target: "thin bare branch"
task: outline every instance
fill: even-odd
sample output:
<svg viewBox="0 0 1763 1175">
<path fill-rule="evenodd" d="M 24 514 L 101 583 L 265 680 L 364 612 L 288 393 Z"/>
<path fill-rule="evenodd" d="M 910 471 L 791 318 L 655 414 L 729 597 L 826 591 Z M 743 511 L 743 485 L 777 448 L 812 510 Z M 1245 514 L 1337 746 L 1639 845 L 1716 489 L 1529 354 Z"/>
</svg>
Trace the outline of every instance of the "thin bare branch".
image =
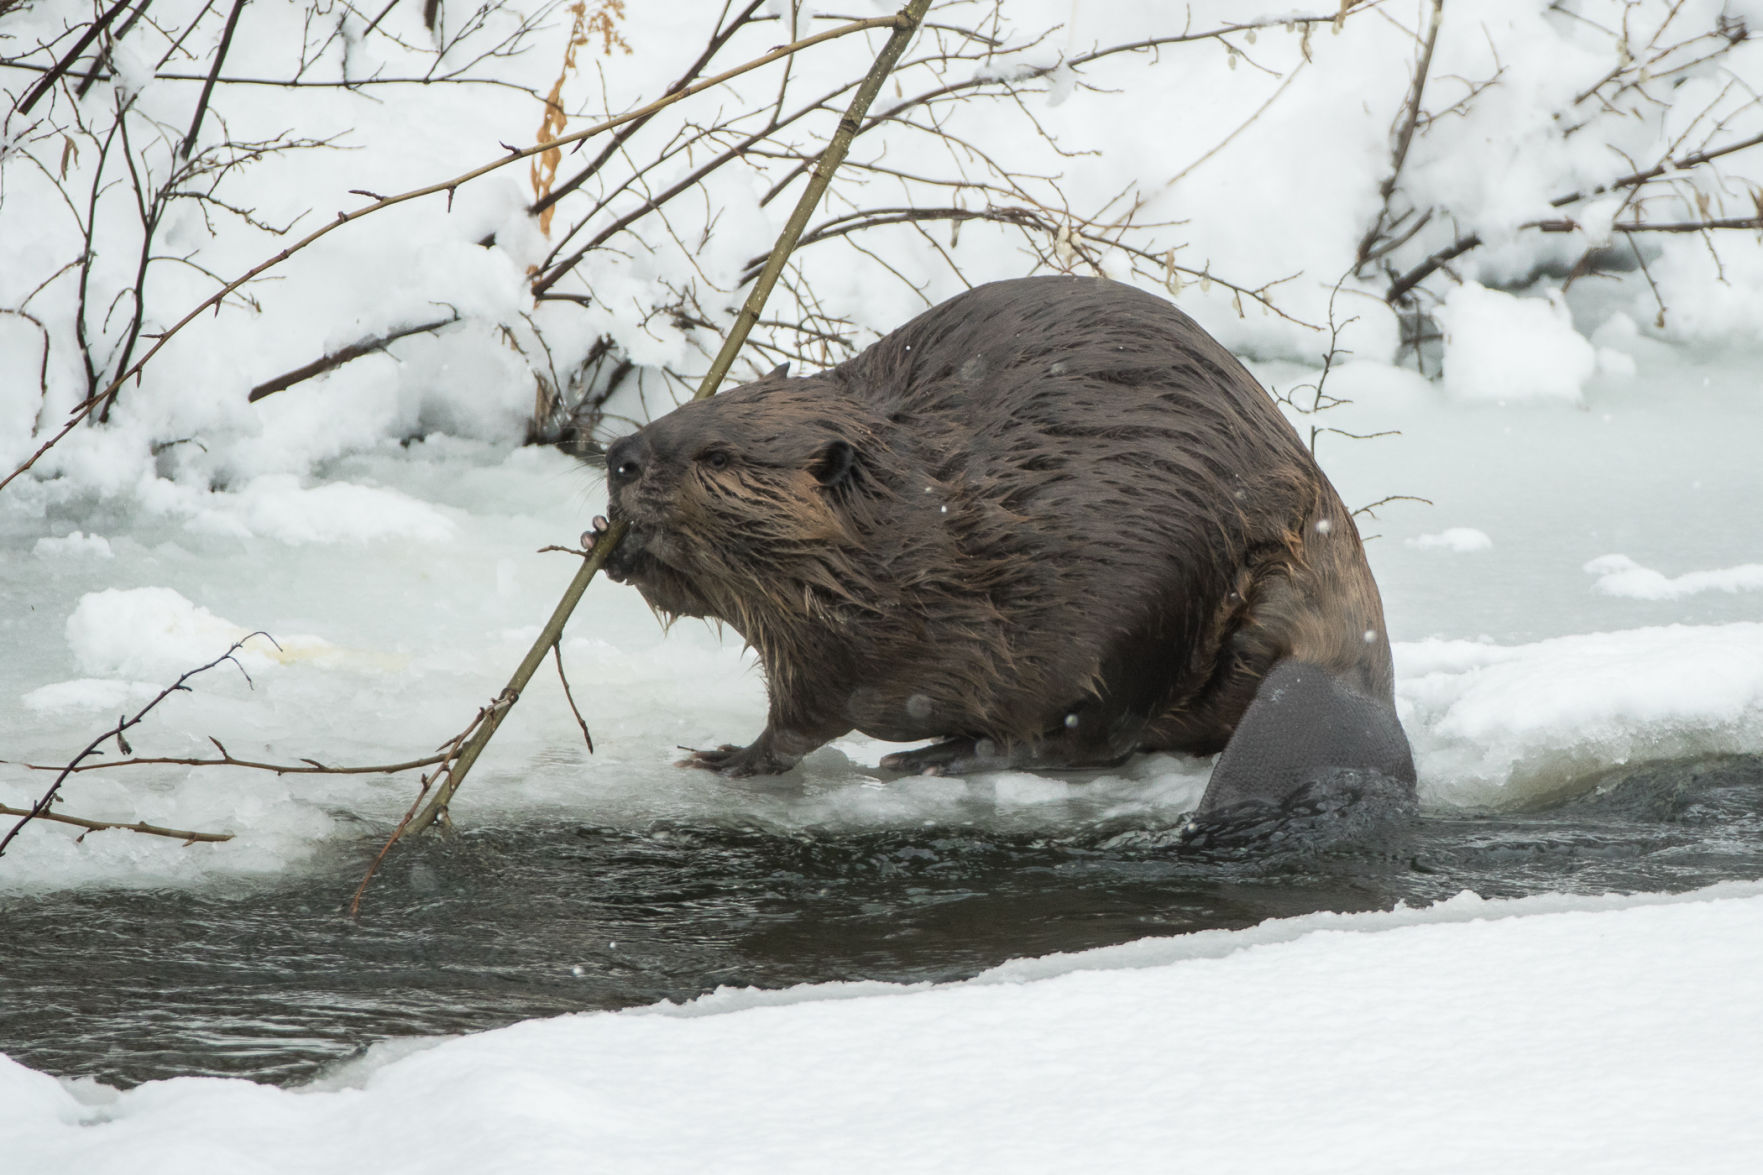
<svg viewBox="0 0 1763 1175">
<path fill-rule="evenodd" d="M 139 723 L 156 707 L 175 692 L 190 692 L 187 682 L 193 677 L 228 661 L 244 672 L 235 655 L 248 640 L 261 636 L 275 644 L 274 638 L 262 631 L 248 634 L 232 644 L 225 652 L 208 663 L 186 672 L 130 717 L 120 718 L 116 726 L 107 730 L 94 739 L 59 772 L 54 782 L 0 841 L 0 857 L 26 825 L 48 813 L 62 785 L 79 767 L 84 760 L 97 753 L 104 743 L 113 739 L 128 754 L 124 733 Z"/>
<path fill-rule="evenodd" d="M 230 46 L 235 29 L 246 0 L 235 0 L 227 19 L 211 70 L 198 99 L 189 130 L 180 147 L 180 155 L 188 161 L 198 136 L 215 83 L 215 78 L 219 75 Z"/>
<path fill-rule="evenodd" d="M 224 842 L 235 838 L 233 833 L 217 833 L 174 829 L 142 822 L 118 822 L 94 820 L 51 811 L 35 812 L 31 809 L 22 809 L 0 804 L 0 815 L 17 816 L 60 823 L 82 828 L 87 832 L 117 829 L 181 840 L 187 844 L 201 842 Z"/>
<path fill-rule="evenodd" d="M 1686 171 L 1719 158 L 1763 144 L 1763 132 L 1731 143 L 1692 152 L 1674 159 L 1667 159 L 1651 167 L 1633 172 L 1595 188 L 1569 193 L 1551 200 L 1551 207 L 1562 207 L 1614 190 L 1636 187 L 1672 172 Z M 1386 301 L 1393 303 L 1403 300 L 1416 286 L 1456 258 L 1480 246 L 1483 238 L 1472 232 L 1459 238 L 1393 279 L 1385 295 Z M 1699 226 L 1664 231 L 1701 231 Z M 1538 221 L 1526 227 L 1539 227 L 1550 222 Z M 1632 232 L 1637 230 L 1631 227 L 1623 231 Z M 1737 227 L 1751 227 L 1740 223 Z"/>
<path fill-rule="evenodd" d="M 415 334 L 437 331 L 461 320 L 456 313 L 448 317 L 393 330 L 381 335 L 364 338 L 272 379 L 256 385 L 247 396 L 247 402 L 255 403 L 270 395 L 340 367 L 358 358 L 382 351 L 392 343 Z"/>
<path fill-rule="evenodd" d="M 18 104 L 17 113 L 21 116 L 29 113 L 32 108 L 66 73 L 90 45 L 119 14 L 131 4 L 134 0 L 118 0 L 115 4 L 98 16 L 75 43 L 71 49 L 51 67 Z"/>
<path fill-rule="evenodd" d="M 299 765 L 248 760 L 233 756 L 212 736 L 210 740 L 222 753 L 221 758 L 161 757 L 132 756 L 128 758 L 81 764 L 70 768 L 19 762 L 15 765 L 31 771 L 64 771 L 70 774 L 143 766 L 226 767 L 262 771 L 280 775 L 320 774 L 326 775 L 396 774 L 444 762 L 444 755 L 439 753 L 400 763 L 347 766 L 326 765 L 310 759 L 302 760 Z"/>
<path fill-rule="evenodd" d="M 1432 0 L 1431 20 L 1414 73 L 1401 124 L 1392 153 L 1391 169 L 1380 186 L 1380 208 L 1370 227 L 1357 248 L 1355 272 L 1359 272 L 1372 259 L 1391 215 L 1391 205 L 1422 109 L 1422 101 L 1442 21 L 1443 0 Z"/>
<path fill-rule="evenodd" d="M 551 646 L 559 678 L 565 697 L 583 735 L 586 746 L 590 754 L 595 751 L 588 726 L 574 700 L 561 657 L 561 644 Z M 580 554 L 586 555 L 585 551 Z"/>
<path fill-rule="evenodd" d="M 661 107 L 656 107 L 625 124 L 603 148 L 599 155 L 582 170 L 561 184 L 555 185 L 549 193 L 529 207 L 529 214 L 538 215 L 578 188 L 620 150 L 629 139 L 643 128 Z M 710 39 L 700 56 L 663 92 L 665 97 L 685 90 L 736 32 L 753 18 L 763 5 L 764 0 L 753 1 L 725 27 L 719 28 Z"/>
</svg>

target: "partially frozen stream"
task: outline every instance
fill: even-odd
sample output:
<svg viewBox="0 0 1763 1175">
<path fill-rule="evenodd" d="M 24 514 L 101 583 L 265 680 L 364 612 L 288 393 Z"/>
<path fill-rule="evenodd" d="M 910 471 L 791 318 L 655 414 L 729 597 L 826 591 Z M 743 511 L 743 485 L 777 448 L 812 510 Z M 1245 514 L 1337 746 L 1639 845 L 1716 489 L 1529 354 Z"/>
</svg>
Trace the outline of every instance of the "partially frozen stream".
<svg viewBox="0 0 1763 1175">
<path fill-rule="evenodd" d="M 1181 861 L 1170 853 L 1171 829 L 1110 820 L 1051 832 L 1008 833 L 958 824 L 874 832 L 664 820 L 640 829 L 545 824 L 483 829 L 397 855 L 375 882 L 358 923 L 342 910 L 375 846 L 365 840 L 339 845 L 294 875 L 215 886 L 120 892 L 96 889 L 0 898 L 6 943 L 0 954 L 0 1052 L 52 1074 L 95 1076 L 119 1085 L 195 1072 L 295 1083 L 380 1038 L 481 1030 L 536 1016 L 691 998 L 724 985 L 771 987 L 839 979 L 910 981 L 963 978 L 1006 960 L 1327 910 L 1349 912 L 1432 902 L 1469 889 L 1489 898 L 1541 893 L 1684 891 L 1731 879 L 1763 879 L 1763 757 L 1741 755 L 1628 769 L 1606 776 L 1588 793 L 1535 812 L 1430 814 L 1403 855 L 1259 863 Z"/>
<path fill-rule="evenodd" d="M 779 986 L 832 979 L 930 980 L 970 975 L 1001 961 L 1293 915 L 1428 903 L 1454 895 L 1683 891 L 1763 872 L 1763 594 L 1748 584 L 1763 556 L 1756 363 L 1738 355 L 1699 367 L 1665 352 L 1643 356 L 1644 376 L 1596 390 L 1595 408 L 1452 406 L 1412 375 L 1370 363 L 1337 370 L 1342 428 L 1402 428 L 1400 439 L 1324 442 L 1320 455 L 1349 504 L 1410 492 L 1435 504 L 1392 503 L 1365 524 L 1396 651 L 1398 704 L 1415 747 L 1426 817 L 1413 845 L 1356 859 L 1181 861 L 1170 844 L 1206 784 L 1205 762 L 1155 755 L 1096 778 L 1008 773 L 965 780 L 879 777 L 880 743 L 844 738 L 780 780 L 741 786 L 671 766 L 676 748 L 750 738 L 763 721 L 763 684 L 735 640 L 688 622 L 663 635 L 633 590 L 596 583 L 567 631 L 563 655 L 598 745 L 590 757 L 551 677 L 535 681 L 455 805 L 458 839 L 401 847 L 372 886 L 358 924 L 342 913 L 368 861 L 415 791 L 414 779 L 151 768 L 99 772 L 69 781 L 64 812 L 237 834 L 220 846 L 34 826 L 0 858 L 0 1051 L 33 1068 L 127 1083 L 193 1072 L 297 1082 L 375 1039 L 464 1032 L 536 1016 L 688 998 L 723 985 Z M 437 438 L 332 461 L 319 481 L 267 475 L 218 493 L 157 481 L 151 503 L 101 499 L 55 482 L 11 487 L 0 514 L 0 803 L 27 804 L 47 781 L 16 762 L 57 763 L 243 630 L 269 628 L 285 650 L 208 674 L 130 734 L 138 755 L 212 754 L 211 734 L 241 757 L 371 764 L 419 756 L 452 733 L 504 680 L 570 575 L 570 558 L 534 549 L 571 538 L 601 506 L 596 478 L 554 453 Z M 1288 387 L 1307 373 L 1275 366 L 1263 378 Z"/>
</svg>

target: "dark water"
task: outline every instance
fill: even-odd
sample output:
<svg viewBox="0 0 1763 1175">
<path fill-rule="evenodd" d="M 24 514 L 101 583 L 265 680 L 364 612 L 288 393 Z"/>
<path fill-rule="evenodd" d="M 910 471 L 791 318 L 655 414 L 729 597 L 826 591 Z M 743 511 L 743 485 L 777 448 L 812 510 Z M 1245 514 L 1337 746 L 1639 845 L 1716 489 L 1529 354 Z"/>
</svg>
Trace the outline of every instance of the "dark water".
<svg viewBox="0 0 1763 1175">
<path fill-rule="evenodd" d="M 1578 797 L 1529 813 L 1427 815 L 1407 839 L 1318 854 L 1191 856 L 1176 852 L 1177 829 L 1095 824 L 1057 835 L 1012 835 L 958 827 L 851 833 L 661 824 L 640 831 L 560 827 L 482 830 L 398 852 L 375 882 L 359 922 L 341 913 L 375 846 L 361 842 L 297 878 L 164 892 L 89 891 L 0 900 L 0 1050 L 37 1069 L 124 1084 L 193 1072 L 293 1083 L 381 1038 L 479 1030 L 534 1016 L 689 998 L 722 985 L 777 986 L 838 979 L 950 980 L 1006 960 L 1325 910 L 1360 911 L 1431 902 L 1469 888 L 1485 896 L 1686 890 L 1730 879 L 1763 879 L 1763 756 L 1646 766 L 1583 781 Z"/>
</svg>

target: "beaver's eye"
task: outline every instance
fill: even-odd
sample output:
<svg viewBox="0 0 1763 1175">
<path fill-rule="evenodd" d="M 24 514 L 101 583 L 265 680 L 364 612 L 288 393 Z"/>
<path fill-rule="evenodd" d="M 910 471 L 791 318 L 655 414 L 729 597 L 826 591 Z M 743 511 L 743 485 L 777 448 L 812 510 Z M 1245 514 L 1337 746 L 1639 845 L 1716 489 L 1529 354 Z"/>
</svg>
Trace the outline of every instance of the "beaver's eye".
<svg viewBox="0 0 1763 1175">
<path fill-rule="evenodd" d="M 712 449 L 700 455 L 700 459 L 705 466 L 714 471 L 719 471 L 727 468 L 731 461 L 731 456 L 726 450 Z"/>
</svg>

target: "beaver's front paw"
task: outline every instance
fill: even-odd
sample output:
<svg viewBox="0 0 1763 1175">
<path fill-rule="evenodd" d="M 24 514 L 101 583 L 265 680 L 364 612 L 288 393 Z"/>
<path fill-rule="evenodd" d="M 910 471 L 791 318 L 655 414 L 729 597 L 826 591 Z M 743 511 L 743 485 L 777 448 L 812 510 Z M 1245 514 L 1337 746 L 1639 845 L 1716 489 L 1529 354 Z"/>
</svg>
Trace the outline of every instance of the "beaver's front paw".
<svg viewBox="0 0 1763 1175">
<path fill-rule="evenodd" d="M 728 744 L 709 750 L 681 748 L 690 752 L 687 758 L 677 761 L 674 765 L 714 771 L 727 778 L 745 778 L 760 775 L 775 775 L 788 770 L 798 760 L 782 758 L 760 744 L 745 747 Z"/>
<path fill-rule="evenodd" d="M 620 584 L 638 582 L 647 563 L 640 539 L 627 530 L 624 541 L 606 555 L 601 567 L 607 577 Z M 596 516 L 592 521 L 591 529 L 581 534 L 582 549 L 590 555 L 596 551 L 606 538 L 612 526 L 606 516 Z"/>
</svg>

